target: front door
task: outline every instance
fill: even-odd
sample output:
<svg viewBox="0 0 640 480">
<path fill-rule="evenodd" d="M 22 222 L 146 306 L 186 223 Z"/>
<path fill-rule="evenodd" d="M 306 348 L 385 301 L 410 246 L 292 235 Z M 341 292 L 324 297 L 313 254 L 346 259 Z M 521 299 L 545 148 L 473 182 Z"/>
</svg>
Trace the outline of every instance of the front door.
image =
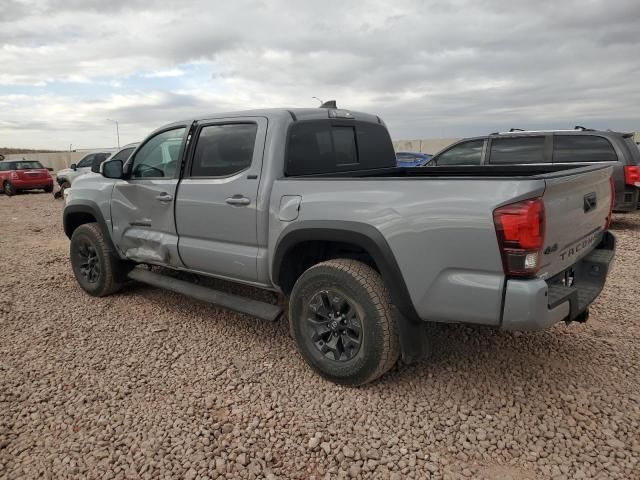
<svg viewBox="0 0 640 480">
<path fill-rule="evenodd" d="M 264 117 L 248 117 L 246 118 L 220 119 L 200 124 L 194 136 L 195 144 L 179 188 L 176 206 L 176 220 L 180 255 L 187 268 L 222 277 L 249 282 L 257 282 L 258 277 L 257 268 L 258 245 L 257 236 L 257 197 L 260 180 L 267 122 Z"/>
<path fill-rule="evenodd" d="M 175 227 L 174 212 L 176 189 L 179 178 L 181 160 L 188 129 L 185 125 L 160 132 L 146 140 L 128 161 L 128 178 L 115 184 L 112 195 L 111 210 L 114 242 L 127 258 L 139 262 L 172 266 L 182 266 L 177 251 L 178 238 Z"/>
</svg>

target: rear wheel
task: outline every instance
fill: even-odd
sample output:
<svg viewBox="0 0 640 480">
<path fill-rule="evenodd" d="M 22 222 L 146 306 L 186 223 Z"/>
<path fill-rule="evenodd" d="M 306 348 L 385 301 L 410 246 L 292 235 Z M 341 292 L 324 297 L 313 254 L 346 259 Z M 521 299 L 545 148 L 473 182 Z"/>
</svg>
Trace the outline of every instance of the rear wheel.
<svg viewBox="0 0 640 480">
<path fill-rule="evenodd" d="M 294 336 L 299 350 L 309 365 L 323 377 L 340 384 L 359 385 L 367 383 L 381 376 L 395 364 L 399 357 L 399 343 L 396 322 L 390 304 L 389 294 L 379 274 L 369 266 L 361 262 L 347 259 L 335 259 L 318 264 L 305 271 L 296 283 L 291 294 L 290 315 Z"/>
<path fill-rule="evenodd" d="M 48 193 L 52 193 L 53 191 L 53 184 L 46 186 L 44 189 L 45 192 Z"/>
<path fill-rule="evenodd" d="M 90 223 L 79 226 L 73 233 L 70 245 L 70 257 L 74 274 L 81 287 L 90 295 L 99 297 L 108 295 L 117 292 L 126 280 L 126 275 L 131 270 L 132 265 L 119 259 L 113 249 L 111 243 L 97 223 Z"/>
<path fill-rule="evenodd" d="M 9 181 L 5 181 L 3 185 L 3 192 L 8 196 L 12 196 L 16 194 L 17 190 L 14 185 L 10 182 Z"/>
</svg>

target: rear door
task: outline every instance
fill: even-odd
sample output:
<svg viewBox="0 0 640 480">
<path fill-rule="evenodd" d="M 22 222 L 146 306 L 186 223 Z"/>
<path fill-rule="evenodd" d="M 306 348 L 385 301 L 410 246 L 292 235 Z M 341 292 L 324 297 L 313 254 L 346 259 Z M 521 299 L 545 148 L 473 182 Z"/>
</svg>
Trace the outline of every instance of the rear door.
<svg viewBox="0 0 640 480">
<path fill-rule="evenodd" d="M 143 145 L 138 148 L 128 163 L 130 173 L 128 178 L 115 184 L 112 195 L 111 210 L 114 242 L 126 257 L 139 262 L 173 266 L 182 266 L 177 250 L 178 239 L 175 226 L 174 212 L 176 189 L 179 177 L 181 161 L 189 129 L 187 125 L 183 125 L 164 130 L 147 139 Z"/>
<path fill-rule="evenodd" d="M 257 265 L 258 250 L 257 231 L 257 197 L 260 180 L 267 123 L 267 119 L 262 117 L 247 117 L 245 118 L 219 119 L 200 124 L 195 132 L 190 155 L 178 193 L 176 205 L 176 223 L 179 236 L 179 253 L 186 267 L 212 275 L 249 282 L 258 282 Z"/>
<path fill-rule="evenodd" d="M 546 185 L 543 197 L 546 216 L 546 229 L 542 263 L 540 273 L 544 277 L 549 277 L 566 269 L 597 246 L 602 236 L 609 212 L 611 199 L 611 190 L 610 179 L 612 167 L 593 170 L 593 167 L 584 167 L 548 175 L 545 181 Z"/>
</svg>

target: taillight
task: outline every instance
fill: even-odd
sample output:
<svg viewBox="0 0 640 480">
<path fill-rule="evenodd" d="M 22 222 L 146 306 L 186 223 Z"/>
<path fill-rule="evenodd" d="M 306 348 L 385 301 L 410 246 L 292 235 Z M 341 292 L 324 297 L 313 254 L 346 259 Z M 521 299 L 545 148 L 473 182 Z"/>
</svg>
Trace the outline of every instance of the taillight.
<svg viewBox="0 0 640 480">
<path fill-rule="evenodd" d="M 608 229 L 611 223 L 612 219 L 613 208 L 615 203 L 615 189 L 613 177 L 610 177 L 610 195 L 611 193 L 610 207 L 608 215 L 606 219 L 605 225 L 604 228 L 606 230 Z"/>
<path fill-rule="evenodd" d="M 493 213 L 494 223 L 502 258 L 505 275 L 518 277 L 533 276 L 540 268 L 545 232 L 545 213 L 544 204 L 541 198 L 536 198 L 507 205 L 497 208 Z"/>
<path fill-rule="evenodd" d="M 636 165 L 630 165 L 624 167 L 625 181 L 626 184 L 631 186 L 640 187 L 640 166 Z"/>
</svg>

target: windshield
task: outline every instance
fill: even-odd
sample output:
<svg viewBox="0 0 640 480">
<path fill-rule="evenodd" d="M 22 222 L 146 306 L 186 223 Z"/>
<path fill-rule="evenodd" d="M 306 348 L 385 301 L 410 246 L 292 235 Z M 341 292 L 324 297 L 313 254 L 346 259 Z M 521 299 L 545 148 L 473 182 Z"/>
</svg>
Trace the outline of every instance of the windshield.
<svg viewBox="0 0 640 480">
<path fill-rule="evenodd" d="M 19 162 L 14 162 L 12 165 L 14 170 L 36 169 L 40 169 L 44 168 L 40 162 L 38 161 L 17 161 Z"/>
</svg>

